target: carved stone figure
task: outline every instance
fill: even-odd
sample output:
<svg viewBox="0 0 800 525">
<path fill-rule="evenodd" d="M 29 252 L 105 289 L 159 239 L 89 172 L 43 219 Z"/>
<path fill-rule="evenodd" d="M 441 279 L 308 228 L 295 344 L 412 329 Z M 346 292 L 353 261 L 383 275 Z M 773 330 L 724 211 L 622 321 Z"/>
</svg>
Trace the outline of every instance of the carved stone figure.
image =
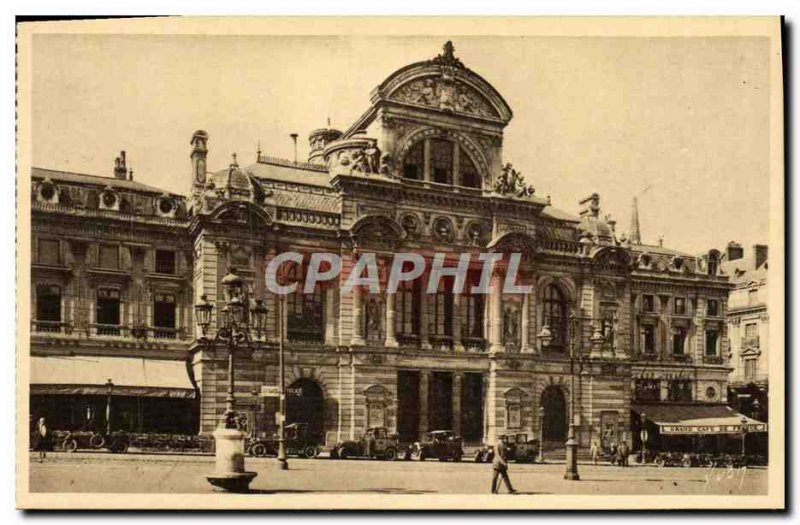
<svg viewBox="0 0 800 525">
<path fill-rule="evenodd" d="M 363 150 L 366 160 L 367 168 L 369 173 L 373 173 L 375 174 L 379 173 L 380 161 L 380 151 L 375 143 L 372 143 Z"/>
<path fill-rule="evenodd" d="M 436 240 L 443 242 L 452 242 L 454 238 L 453 226 L 450 220 L 444 217 L 440 217 L 434 222 L 433 235 Z"/>
<path fill-rule="evenodd" d="M 419 233 L 420 227 L 419 221 L 416 216 L 412 214 L 409 214 L 402 217 L 401 221 L 401 225 L 405 231 L 408 237 L 413 238 L 417 237 Z"/>
<path fill-rule="evenodd" d="M 482 229 L 480 223 L 476 222 L 472 222 L 468 224 L 466 232 L 466 239 L 468 243 L 473 246 L 477 246 L 481 245 L 482 235 Z"/>
<path fill-rule="evenodd" d="M 533 185 L 526 185 L 521 173 L 514 169 L 512 163 L 507 163 L 502 167 L 502 172 L 495 182 L 494 187 L 494 191 L 502 195 L 508 195 L 522 198 L 531 197 L 535 192 Z"/>
</svg>

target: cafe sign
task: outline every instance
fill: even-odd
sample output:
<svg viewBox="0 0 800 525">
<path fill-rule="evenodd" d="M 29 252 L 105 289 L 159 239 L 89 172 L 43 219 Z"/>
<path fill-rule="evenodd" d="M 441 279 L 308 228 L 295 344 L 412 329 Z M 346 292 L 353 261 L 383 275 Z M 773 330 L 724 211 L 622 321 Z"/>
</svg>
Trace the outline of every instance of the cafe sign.
<svg viewBox="0 0 800 525">
<path fill-rule="evenodd" d="M 663 424 L 660 424 L 660 434 L 687 434 L 691 435 L 712 434 L 737 434 L 742 433 L 742 424 L 702 425 Z M 752 432 L 767 432 L 767 425 L 764 423 L 745 424 L 745 431 L 749 433 Z"/>
</svg>

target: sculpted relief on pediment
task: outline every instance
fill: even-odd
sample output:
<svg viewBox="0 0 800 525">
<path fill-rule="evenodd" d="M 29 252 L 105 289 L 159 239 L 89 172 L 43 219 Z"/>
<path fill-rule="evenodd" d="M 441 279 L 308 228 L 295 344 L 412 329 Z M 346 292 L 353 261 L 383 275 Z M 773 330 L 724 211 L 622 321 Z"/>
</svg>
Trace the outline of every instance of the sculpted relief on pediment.
<svg viewBox="0 0 800 525">
<path fill-rule="evenodd" d="M 389 98 L 393 100 L 435 108 L 444 111 L 450 111 L 475 115 L 483 117 L 497 118 L 497 113 L 477 90 L 470 86 L 455 79 L 450 80 L 443 78 L 427 77 L 414 80 L 405 84 L 396 90 Z"/>
</svg>

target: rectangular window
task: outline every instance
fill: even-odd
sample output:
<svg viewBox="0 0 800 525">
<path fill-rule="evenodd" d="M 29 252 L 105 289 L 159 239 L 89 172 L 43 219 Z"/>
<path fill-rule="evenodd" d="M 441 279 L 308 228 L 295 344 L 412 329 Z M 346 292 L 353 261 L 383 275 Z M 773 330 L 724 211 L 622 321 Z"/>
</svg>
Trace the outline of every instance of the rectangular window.
<svg viewBox="0 0 800 525">
<path fill-rule="evenodd" d="M 164 274 L 175 274 L 176 266 L 176 255 L 174 251 L 170 250 L 156 250 L 155 257 L 155 269 L 157 273 Z"/>
<path fill-rule="evenodd" d="M 174 337 L 174 329 L 176 326 L 176 304 L 175 295 L 171 293 L 161 293 L 159 292 L 154 294 L 153 326 L 157 328 L 164 328 L 168 329 L 160 332 L 156 329 L 156 337 L 165 337 L 170 338 Z"/>
<path fill-rule="evenodd" d="M 104 288 L 99 288 L 97 292 L 96 318 L 98 335 L 119 335 L 120 315 L 120 292 L 118 289 Z"/>
<path fill-rule="evenodd" d="M 99 265 L 101 268 L 112 269 L 119 269 L 119 247 L 115 245 L 99 245 Z"/>
<path fill-rule="evenodd" d="M 719 332 L 716 330 L 706 330 L 705 351 L 705 356 L 717 356 L 719 353 L 717 348 L 719 339 Z"/>
<path fill-rule="evenodd" d="M 399 285 L 396 297 L 396 332 L 398 336 L 419 336 L 420 286 L 419 281 L 402 281 Z M 408 271 L 412 268 L 410 263 L 404 266 L 404 271 Z"/>
<path fill-rule="evenodd" d="M 453 281 L 453 277 L 445 277 L 440 280 L 437 292 L 434 296 L 434 307 L 433 311 L 434 315 L 434 330 L 432 335 L 445 336 L 452 336 L 453 302 L 453 296 L 452 291 Z"/>
<path fill-rule="evenodd" d="M 686 328 L 682 327 L 673 327 L 673 355 L 685 355 L 685 350 Z"/>
<path fill-rule="evenodd" d="M 757 368 L 757 359 L 751 358 L 745 360 L 744 364 L 745 366 L 745 380 L 752 381 L 756 380 Z"/>
<path fill-rule="evenodd" d="M 651 313 L 655 311 L 655 303 L 653 295 L 642 295 L 642 311 L 645 312 Z"/>
<path fill-rule="evenodd" d="M 707 300 L 707 316 L 720 316 L 720 304 L 718 300 Z"/>
<path fill-rule="evenodd" d="M 686 299 L 681 297 L 675 297 L 674 300 L 674 313 L 680 315 L 686 315 Z"/>
<path fill-rule="evenodd" d="M 642 341 L 643 353 L 649 355 L 653 355 L 656 353 L 655 344 L 655 327 L 652 325 L 644 325 L 642 329 Z"/>
<path fill-rule="evenodd" d="M 745 325 L 745 338 L 749 340 L 750 339 L 755 339 L 758 335 L 758 327 L 757 323 L 749 323 Z"/>
<path fill-rule="evenodd" d="M 668 401 L 688 402 L 692 401 L 693 397 L 692 392 L 692 382 L 688 380 L 671 380 L 668 384 Z"/>
<path fill-rule="evenodd" d="M 433 139 L 430 141 L 431 155 L 431 173 L 432 181 L 441 184 L 452 184 L 453 160 L 453 143 L 443 140 Z"/>
<path fill-rule="evenodd" d="M 61 313 L 61 287 L 54 285 L 38 285 L 36 288 L 36 313 L 37 331 L 60 331 Z"/>
<path fill-rule="evenodd" d="M 660 401 L 660 380 L 656 379 L 635 379 L 634 396 L 637 401 Z"/>
<path fill-rule="evenodd" d="M 471 338 L 483 338 L 484 312 L 484 304 L 483 295 L 467 295 L 467 312 L 465 330 L 466 337 Z"/>
<path fill-rule="evenodd" d="M 53 265 L 61 265 L 60 247 L 60 243 L 58 240 L 46 239 L 39 239 L 38 244 L 38 262 L 42 264 Z"/>
<path fill-rule="evenodd" d="M 757 304 L 758 300 L 758 289 L 752 289 L 748 291 L 748 305 L 753 305 Z"/>
</svg>

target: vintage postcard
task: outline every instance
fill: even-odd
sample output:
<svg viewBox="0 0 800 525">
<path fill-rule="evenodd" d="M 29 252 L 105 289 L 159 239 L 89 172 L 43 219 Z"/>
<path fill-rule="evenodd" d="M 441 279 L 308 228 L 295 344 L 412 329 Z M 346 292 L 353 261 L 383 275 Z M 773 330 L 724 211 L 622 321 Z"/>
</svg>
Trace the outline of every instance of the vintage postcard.
<svg viewBox="0 0 800 525">
<path fill-rule="evenodd" d="M 782 23 L 781 18 L 177 18 L 19 23 L 18 28 L 18 186 L 17 502 L 22 508 L 351 509 L 779 509 L 784 507 L 784 212 Z"/>
</svg>

